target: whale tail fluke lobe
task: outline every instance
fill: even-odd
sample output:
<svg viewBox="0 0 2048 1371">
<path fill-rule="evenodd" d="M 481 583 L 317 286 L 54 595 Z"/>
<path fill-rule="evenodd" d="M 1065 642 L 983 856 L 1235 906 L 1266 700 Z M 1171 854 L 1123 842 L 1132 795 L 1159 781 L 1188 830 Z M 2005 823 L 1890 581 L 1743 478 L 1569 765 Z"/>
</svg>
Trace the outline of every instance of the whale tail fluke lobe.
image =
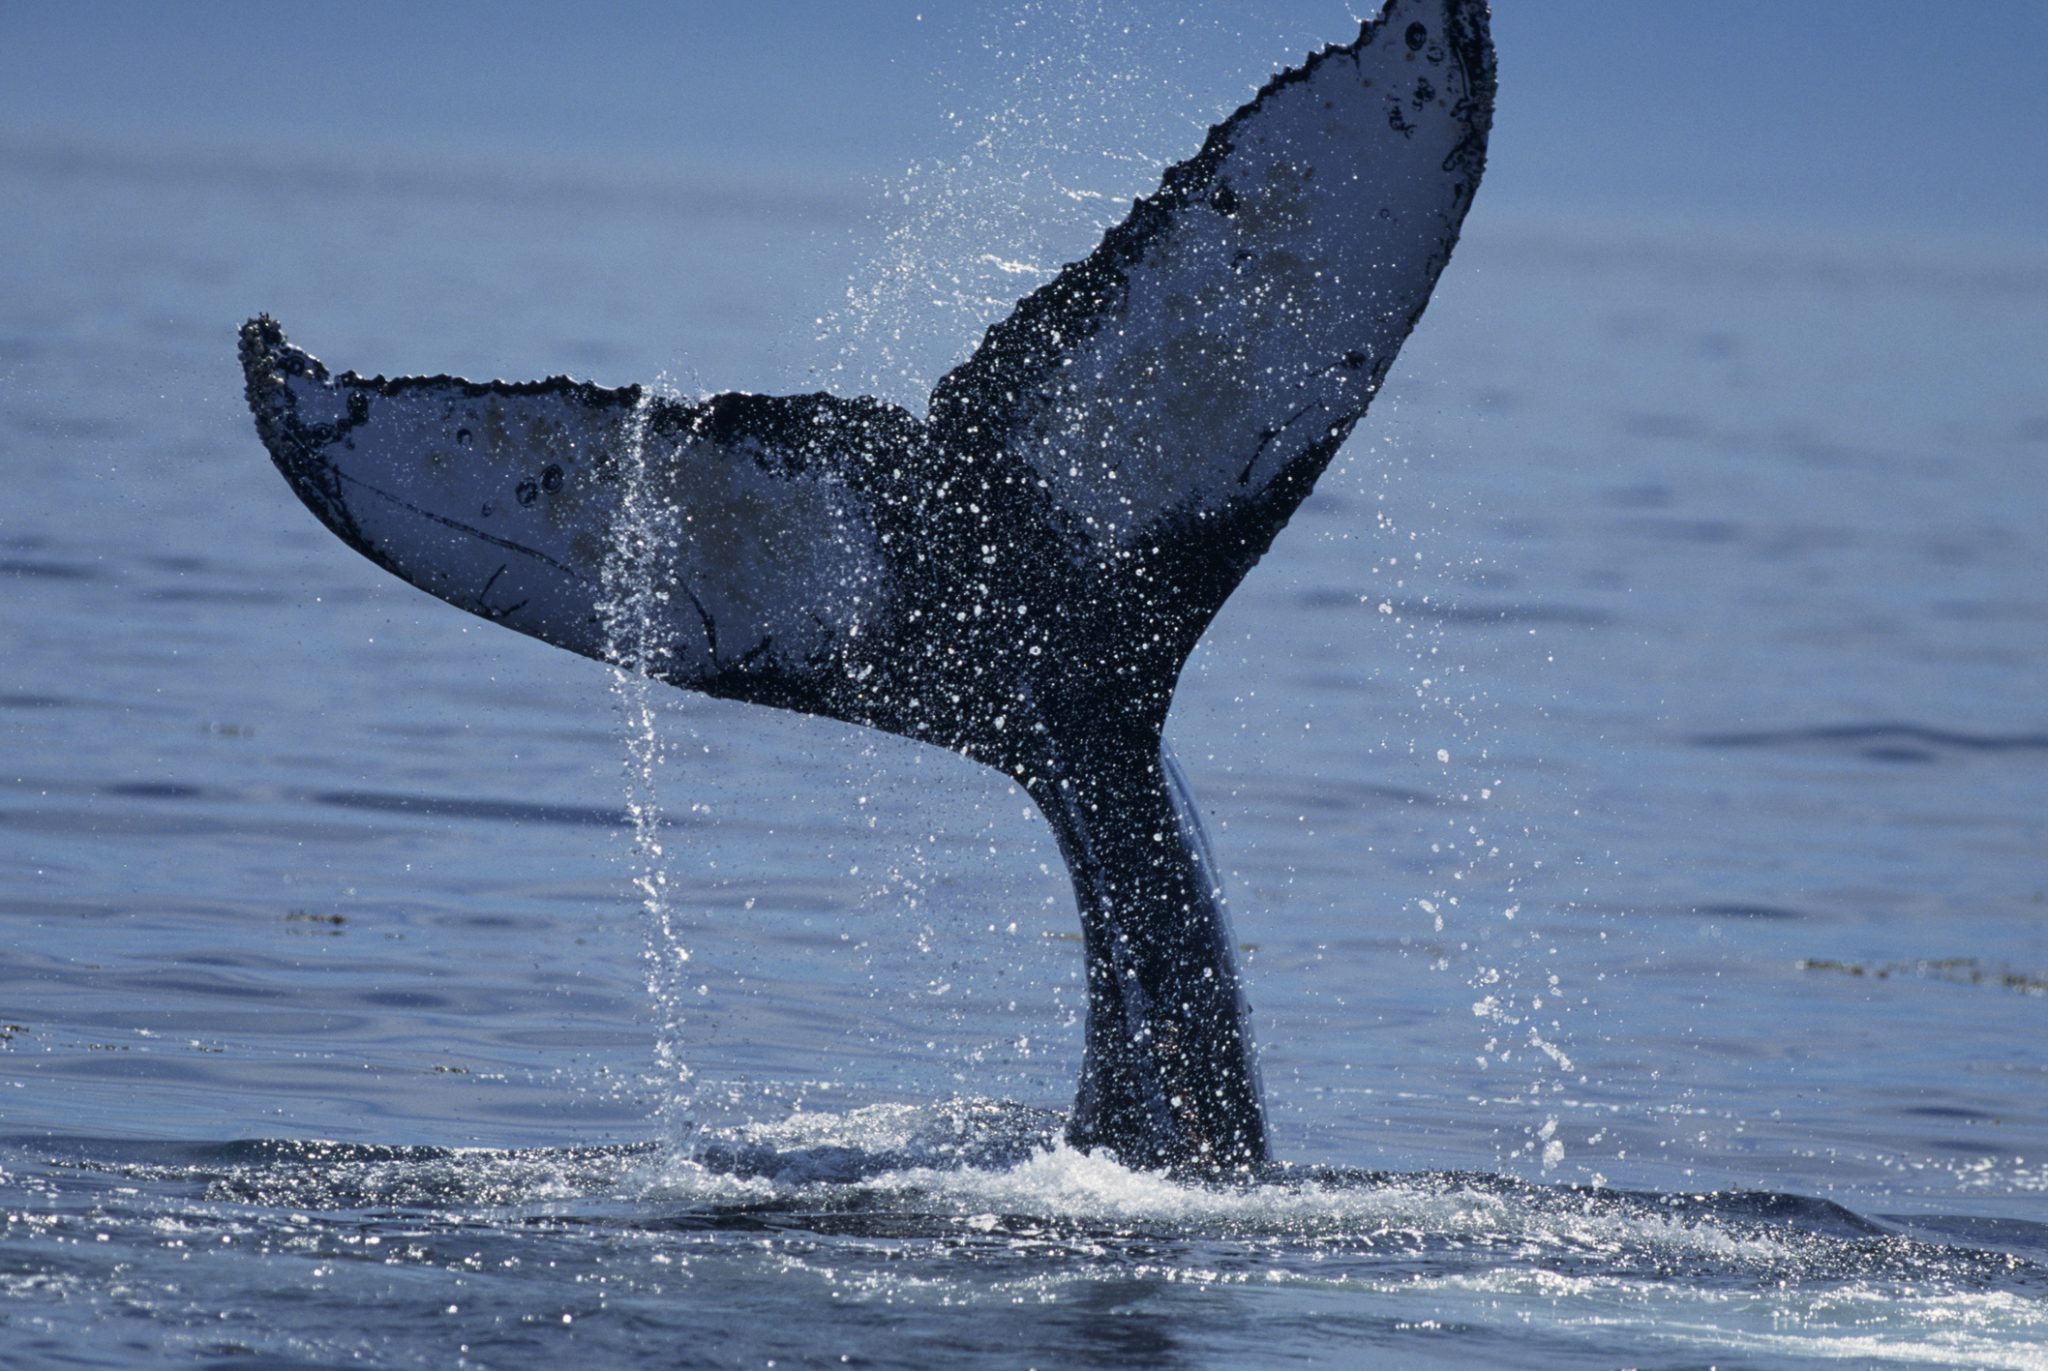
<svg viewBox="0 0 2048 1371">
<path fill-rule="evenodd" d="M 1483 170 L 1496 80 L 1485 5 L 1477 0 L 1391 0 L 1350 45 L 1328 47 L 1268 82 L 1249 103 L 1210 130 L 1198 155 L 1165 171 L 1159 191 L 1139 202 L 1088 257 L 1068 266 L 990 329 L 975 353 L 934 387 L 931 423 L 947 444 L 1000 463 L 1048 491 L 1062 531 L 1098 555 L 1124 560 L 1140 585 L 1174 587 L 1163 609 L 1185 651 L 1292 514 L 1372 400 L 1446 265 Z"/>
<path fill-rule="evenodd" d="M 870 400 L 728 394 L 693 403 L 562 378 L 526 383 L 336 375 L 286 339 L 274 321 L 261 317 L 243 325 L 240 344 L 248 397 L 264 442 L 295 492 L 338 537 L 395 575 L 463 609 L 567 649 L 608 661 L 615 647 L 606 627 L 606 564 L 637 531 L 627 527 L 629 492 L 658 514 L 669 543 L 657 558 L 642 558 L 667 621 L 650 636 L 663 647 L 643 668 L 679 687 L 863 721 L 859 699 L 868 646 L 881 647 L 893 609 L 893 578 L 881 555 L 898 507 L 883 498 L 884 487 L 916 479 L 920 424 L 901 410 Z M 876 470 L 883 454 L 900 464 L 892 473 Z"/>
<path fill-rule="evenodd" d="M 608 560 L 635 549 L 666 620 L 640 670 L 686 688 L 875 727 L 957 750 L 1017 778 L 1050 820 L 1073 875 L 1087 949 L 1091 1003 L 1083 1079 L 1070 1134 L 1135 1162 L 1219 1173 L 1263 1163 L 1268 1147 L 1244 999 L 1213 863 L 1160 739 L 1182 663 L 1226 598 L 1269 546 L 1372 400 L 1449 257 L 1483 168 L 1495 80 L 1484 0 L 1392 0 L 1357 36 L 1274 78 L 1081 260 L 1024 299 L 932 393 L 927 419 L 874 400 L 729 394 L 689 401 L 562 378 L 523 383 L 334 375 L 262 317 L 242 328 L 241 358 L 259 434 L 293 489 L 329 529 L 379 565 L 456 606 L 588 657 L 619 656 L 607 624 Z M 626 520 L 629 505 L 659 514 L 653 529 Z"/>
</svg>

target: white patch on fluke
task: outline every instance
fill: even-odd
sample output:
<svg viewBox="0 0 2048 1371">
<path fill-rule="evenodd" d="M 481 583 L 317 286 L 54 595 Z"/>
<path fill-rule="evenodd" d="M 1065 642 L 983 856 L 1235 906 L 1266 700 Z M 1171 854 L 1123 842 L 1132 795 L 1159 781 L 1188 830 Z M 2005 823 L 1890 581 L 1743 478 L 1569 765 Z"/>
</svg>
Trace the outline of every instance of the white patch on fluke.
<svg viewBox="0 0 2048 1371">
<path fill-rule="evenodd" d="M 1045 340 L 1065 351 L 1060 370 L 1037 395 L 1019 396 L 1030 437 L 1018 444 L 1063 507 L 1130 542 L 1168 510 L 1213 511 L 1234 495 L 1256 495 L 1295 458 L 1362 412 L 1368 391 L 1409 332 L 1454 241 L 1470 191 L 1445 169 L 1470 131 L 1466 72 L 1439 45 L 1417 52 L 1404 41 L 1401 14 L 1358 53 L 1328 55 L 1265 96 L 1255 116 L 1237 126 L 1202 199 L 1183 205 L 1126 273 L 1126 297 L 1090 320 L 1086 338 Z"/>
</svg>

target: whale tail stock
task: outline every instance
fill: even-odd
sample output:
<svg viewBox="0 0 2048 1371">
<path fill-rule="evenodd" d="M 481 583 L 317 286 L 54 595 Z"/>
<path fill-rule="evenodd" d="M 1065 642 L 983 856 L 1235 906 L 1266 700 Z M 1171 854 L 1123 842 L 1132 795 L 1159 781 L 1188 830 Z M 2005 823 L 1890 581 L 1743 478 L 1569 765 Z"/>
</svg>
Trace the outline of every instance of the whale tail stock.
<svg viewBox="0 0 2048 1371">
<path fill-rule="evenodd" d="M 1495 80 L 1484 0 L 1390 0 L 1350 45 L 1329 47 L 1271 81 L 1082 259 L 1024 299 L 932 393 L 927 419 L 875 400 L 726 394 L 691 402 L 558 378 L 528 383 L 334 375 L 262 317 L 243 326 L 240 353 L 259 434 L 294 490 L 332 532 L 389 571 L 461 608 L 589 657 L 618 658 L 606 561 L 633 547 L 663 621 L 634 667 L 681 687 L 867 725 L 954 749 L 1014 776 L 1047 814 L 1072 873 L 1087 955 L 1090 1002 L 1082 1083 L 1068 1133 L 1077 1144 L 1112 1147 L 1125 1162 L 1216 1174 L 1264 1164 L 1270 1152 L 1245 1003 L 1214 864 L 1160 737 L 1182 664 L 1225 599 L 1270 545 L 1369 404 L 1448 258 L 1482 171 Z M 653 530 L 625 526 L 634 489 Z"/>
</svg>

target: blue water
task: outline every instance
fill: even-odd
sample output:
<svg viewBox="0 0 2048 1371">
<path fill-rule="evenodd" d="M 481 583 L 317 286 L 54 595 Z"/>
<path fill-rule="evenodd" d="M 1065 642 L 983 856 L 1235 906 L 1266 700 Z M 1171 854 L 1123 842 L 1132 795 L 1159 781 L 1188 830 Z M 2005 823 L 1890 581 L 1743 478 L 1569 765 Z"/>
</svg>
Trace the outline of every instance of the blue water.
<svg viewBox="0 0 2048 1371">
<path fill-rule="evenodd" d="M 336 366 L 790 390 L 927 376 L 971 341 L 959 318 L 1032 279 L 961 254 L 974 233 L 888 239 L 889 211 L 838 191 L 539 165 L 352 162 L 21 136 L 0 147 L 0 1038 L 0 1364 L 755 1365 L 1917 1365 L 2048 1367 L 2048 579 L 2044 577 L 2048 256 L 1494 212 L 1483 197 L 1437 299 L 1366 425 L 1190 663 L 1170 730 L 1231 880 L 1285 1179 L 1244 1191 L 1187 1189 L 1058 1147 L 1085 1004 L 1070 896 L 1050 837 L 1015 788 L 946 754 L 824 723 L 675 695 L 661 702 L 663 860 L 688 972 L 659 973 L 634 892 L 627 729 L 605 670 L 471 620 L 389 579 L 320 530 L 270 470 L 242 406 L 233 328 L 261 308 Z M 1086 224 L 1057 222 L 1024 266 L 1085 250 Z"/>
</svg>

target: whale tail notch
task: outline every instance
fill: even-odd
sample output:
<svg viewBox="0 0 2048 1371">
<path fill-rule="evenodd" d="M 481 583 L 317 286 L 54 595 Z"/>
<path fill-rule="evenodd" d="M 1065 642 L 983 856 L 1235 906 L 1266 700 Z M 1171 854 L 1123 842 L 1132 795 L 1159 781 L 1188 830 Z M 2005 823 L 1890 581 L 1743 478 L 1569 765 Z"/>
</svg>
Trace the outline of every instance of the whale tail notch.
<svg viewBox="0 0 2048 1371">
<path fill-rule="evenodd" d="M 957 750 L 1019 779 L 1051 821 L 1074 876 L 1090 967 L 1088 1062 L 1071 1132 L 1135 1162 L 1217 1171 L 1263 1162 L 1268 1149 L 1244 1002 L 1217 879 L 1160 743 L 1180 668 L 1214 614 L 1285 524 L 1376 394 L 1447 261 L 1482 173 L 1496 81 L 1484 0 L 1389 0 L 1349 44 L 1327 47 L 1269 82 L 1082 259 L 1027 296 L 933 392 L 926 420 L 876 400 L 727 394 L 689 402 L 559 377 L 524 383 L 334 375 L 263 317 L 242 327 L 241 358 L 258 433 L 293 489 L 330 530 L 382 567 L 460 608 L 575 652 L 614 661 L 605 563 L 645 533 L 624 521 L 633 481 L 662 521 L 652 598 L 668 617 L 642 670 L 682 687 L 876 727 Z"/>
</svg>

